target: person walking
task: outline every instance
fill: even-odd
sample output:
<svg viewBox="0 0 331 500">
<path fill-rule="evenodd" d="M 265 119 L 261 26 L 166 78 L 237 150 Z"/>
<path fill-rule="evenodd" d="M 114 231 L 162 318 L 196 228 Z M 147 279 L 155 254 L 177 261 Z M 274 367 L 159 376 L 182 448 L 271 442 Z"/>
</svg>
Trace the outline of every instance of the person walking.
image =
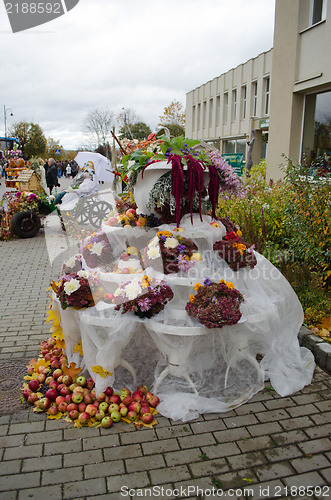
<svg viewBox="0 0 331 500">
<path fill-rule="evenodd" d="M 58 179 L 57 166 L 55 161 L 52 157 L 47 161 L 48 167 L 46 173 L 46 184 L 50 191 L 50 196 L 52 193 L 52 191 L 55 186 L 60 186 Z"/>
</svg>

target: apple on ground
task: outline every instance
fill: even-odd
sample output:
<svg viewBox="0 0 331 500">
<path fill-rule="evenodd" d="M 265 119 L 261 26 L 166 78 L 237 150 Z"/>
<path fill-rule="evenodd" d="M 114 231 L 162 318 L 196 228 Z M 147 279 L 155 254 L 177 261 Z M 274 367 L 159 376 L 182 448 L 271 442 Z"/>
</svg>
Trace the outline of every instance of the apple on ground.
<svg viewBox="0 0 331 500">
<path fill-rule="evenodd" d="M 102 411 L 106 412 L 108 408 L 109 405 L 107 404 L 109 403 L 103 402 L 101 403 L 100 403 L 98 408 L 101 412 Z"/>
<path fill-rule="evenodd" d="M 34 392 L 31 392 L 28 396 L 27 400 L 28 400 L 29 403 L 34 403 L 39 400 L 39 399 L 38 395 Z"/>
<path fill-rule="evenodd" d="M 78 421 L 83 424 L 87 423 L 90 419 L 90 414 L 85 411 L 81 413 L 80 413 L 78 417 Z"/>
<path fill-rule="evenodd" d="M 111 395 L 112 397 L 113 392 L 113 388 L 109 386 L 108 386 L 104 392 L 106 396 L 110 397 Z"/>
<path fill-rule="evenodd" d="M 56 397 L 57 399 L 58 393 L 56 389 L 48 389 L 45 394 L 45 398 L 46 397 L 50 399 L 50 401 L 55 401 Z"/>
<path fill-rule="evenodd" d="M 146 424 L 150 424 L 152 423 L 154 418 L 152 414 L 150 413 L 146 413 L 141 416 L 141 420 Z"/>
<path fill-rule="evenodd" d="M 34 379 L 32 380 L 30 380 L 28 386 L 29 384 L 29 389 L 31 389 L 34 393 L 39 388 L 39 384 L 38 380 Z"/>
<path fill-rule="evenodd" d="M 128 411 L 126 418 L 131 421 L 134 421 L 137 417 L 137 413 L 134 411 Z"/>
<path fill-rule="evenodd" d="M 147 386 L 145 385 L 140 385 L 137 390 L 143 393 L 144 397 L 147 394 L 148 390 Z"/>
<path fill-rule="evenodd" d="M 78 393 L 73 393 L 72 397 L 72 401 L 77 404 L 80 404 L 83 400 L 84 398 L 82 393 L 76 392 Z"/>
<path fill-rule="evenodd" d="M 112 427 L 113 423 L 113 421 L 111 417 L 109 416 L 105 416 L 101 421 L 101 426 L 104 428 L 108 428 Z"/>
<path fill-rule="evenodd" d="M 55 415 L 57 414 L 59 410 L 58 411 L 58 406 L 55 404 L 51 405 L 48 409 L 48 413 L 51 415 Z"/>
<path fill-rule="evenodd" d="M 97 410 L 96 415 L 95 413 L 95 418 L 97 421 L 101 421 L 105 416 L 105 412 L 102 410 Z"/>
<path fill-rule="evenodd" d="M 114 403 L 111 403 L 108 407 L 108 413 L 110 414 L 114 411 L 119 411 L 119 405 Z"/>
<path fill-rule="evenodd" d="M 120 421 L 122 416 L 120 412 L 118 411 L 113 411 L 110 415 L 113 421 L 114 422 L 118 422 Z"/>
<path fill-rule="evenodd" d="M 68 404 L 64 401 L 65 402 L 61 402 L 58 406 L 59 411 L 63 413 L 65 413 L 67 410 Z"/>
<path fill-rule="evenodd" d="M 85 377 L 83 376 L 79 376 L 76 380 L 76 382 L 79 386 L 84 387 L 86 386 L 87 381 Z"/>
<path fill-rule="evenodd" d="M 77 404 L 73 403 L 69 403 L 67 409 L 67 411 L 78 410 L 78 408 Z"/>
<path fill-rule="evenodd" d="M 75 420 L 78 419 L 79 415 L 79 414 L 78 410 L 72 410 L 70 411 L 69 412 L 69 417 L 71 420 Z"/>
<path fill-rule="evenodd" d="M 86 410 L 86 406 L 87 406 L 84 402 L 80 402 L 78 405 L 78 410 L 81 414 L 82 413 Z"/>
<path fill-rule="evenodd" d="M 109 398 L 111 403 L 114 403 L 118 405 L 121 403 L 121 399 L 119 395 L 118 394 L 114 394 Z"/>
<path fill-rule="evenodd" d="M 87 404 L 85 411 L 90 414 L 91 417 L 95 416 L 96 412 L 97 414 L 97 409 L 93 404 L 89 404 L 88 406 Z"/>
</svg>

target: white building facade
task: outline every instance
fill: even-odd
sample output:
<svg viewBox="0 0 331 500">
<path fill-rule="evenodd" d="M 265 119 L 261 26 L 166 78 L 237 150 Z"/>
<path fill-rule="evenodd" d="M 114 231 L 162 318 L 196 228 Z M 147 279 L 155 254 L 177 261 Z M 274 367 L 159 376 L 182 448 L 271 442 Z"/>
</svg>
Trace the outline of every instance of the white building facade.
<svg viewBox="0 0 331 500">
<path fill-rule="evenodd" d="M 267 177 L 276 180 L 284 176 L 280 166 L 284 161 L 283 155 L 295 161 L 312 161 L 319 156 L 331 156 L 331 0 L 276 0 L 274 43 L 273 48 L 223 74 L 187 93 L 186 100 L 186 136 L 202 140 L 215 146 L 223 153 L 243 153 L 245 161 L 250 148 L 253 164 L 257 164 L 263 158 L 267 158 Z"/>
</svg>

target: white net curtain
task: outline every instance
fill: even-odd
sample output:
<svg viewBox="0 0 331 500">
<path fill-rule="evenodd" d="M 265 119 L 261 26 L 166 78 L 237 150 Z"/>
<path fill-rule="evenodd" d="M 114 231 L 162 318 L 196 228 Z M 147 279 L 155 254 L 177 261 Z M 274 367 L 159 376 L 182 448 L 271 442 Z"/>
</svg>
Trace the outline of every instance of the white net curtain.
<svg viewBox="0 0 331 500">
<path fill-rule="evenodd" d="M 205 215 L 202 220 L 195 214 L 193 227 L 188 215 L 180 223 L 184 230 L 180 235 L 191 239 L 198 247 L 203 259 L 183 275 L 173 274 L 163 275 L 160 261 L 143 271 L 150 276 L 161 276 L 173 290 L 174 297 L 159 314 L 149 319 L 140 319 L 131 312 L 124 314 L 115 310 L 115 306 L 101 301 L 94 307 L 79 311 L 61 309 L 55 297 L 53 306 L 61 321 L 69 360 L 85 368 L 96 382 L 96 391 L 101 392 L 109 385 L 119 390 L 126 385 L 133 390 L 140 384 L 144 384 L 157 393 L 161 401 L 158 409 L 160 413 L 174 420 L 188 421 L 203 413 L 227 411 L 244 403 L 264 387 L 267 379 L 281 397 L 295 392 L 310 383 L 314 368 L 314 361 L 311 352 L 299 345 L 297 336 L 303 321 L 303 311 L 296 295 L 290 285 L 277 269 L 265 258 L 256 252 L 257 264 L 253 269 L 246 267 L 234 272 L 213 250 L 213 244 L 227 233 L 224 227 L 216 228 L 210 226 L 211 219 Z M 242 317 L 237 324 L 220 328 L 206 328 L 184 310 L 197 282 L 203 283 L 205 278 L 218 282 L 221 278 L 232 282 L 245 298 L 240 307 Z M 140 251 L 155 236 L 157 231 L 174 230 L 175 224 L 148 230 L 104 227 L 112 248 L 122 252 L 127 246 L 135 245 Z M 121 281 L 128 276 L 101 271 L 101 278 L 107 292 L 113 292 Z M 105 378 L 91 370 L 97 365 L 113 374 Z M 75 351 L 75 345 L 82 340 L 83 358 Z"/>
</svg>

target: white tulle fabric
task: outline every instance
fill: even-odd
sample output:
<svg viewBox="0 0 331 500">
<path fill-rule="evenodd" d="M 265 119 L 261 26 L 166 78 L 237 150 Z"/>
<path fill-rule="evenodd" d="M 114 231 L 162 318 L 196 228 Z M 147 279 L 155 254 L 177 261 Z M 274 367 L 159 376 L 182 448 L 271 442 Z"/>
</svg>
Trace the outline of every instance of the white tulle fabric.
<svg viewBox="0 0 331 500">
<path fill-rule="evenodd" d="M 134 390 L 139 384 L 145 384 L 160 397 L 161 402 L 158 408 L 161 414 L 175 420 L 189 421 L 204 413 L 228 411 L 244 403 L 264 387 L 264 383 L 267 379 L 280 396 L 286 396 L 299 390 L 311 382 L 315 365 L 312 353 L 299 345 L 297 336 L 303 321 L 303 312 L 299 300 L 288 282 L 274 266 L 260 254 L 256 253 L 257 263 L 254 269 L 244 268 L 236 272 L 212 250 L 214 242 L 226 234 L 225 227 L 215 228 L 210 226 L 211 219 L 205 215 L 202 222 L 195 214 L 193 227 L 189 215 L 180 222 L 185 231 L 179 234 L 189 238 L 195 242 L 204 258 L 184 275 L 163 275 L 160 261 L 144 271 L 151 276 L 162 277 L 174 290 L 174 299 L 168 303 L 163 311 L 150 319 L 141 320 L 132 313 L 122 314 L 111 305 L 100 302 L 94 307 L 82 311 L 62 310 L 54 303 L 61 318 L 69 361 L 85 366 L 96 382 L 96 390 L 101 393 L 109 384 L 118 389 L 127 386 Z M 232 282 L 246 299 L 241 306 L 242 317 L 239 323 L 219 329 L 208 329 L 186 313 L 185 306 L 194 290 L 194 283 L 202 283 L 206 277 L 213 281 L 224 279 Z M 175 225 L 165 225 L 148 232 L 138 229 L 121 230 L 104 227 L 113 248 L 122 249 L 133 245 L 140 249 L 160 230 L 173 230 Z M 132 277 L 102 272 L 101 277 L 108 291 L 113 292 L 119 283 Z M 91 370 L 96 366 L 101 366 L 113 374 L 105 378 Z M 81 339 L 84 356 L 78 360 L 73 345 Z"/>
</svg>

